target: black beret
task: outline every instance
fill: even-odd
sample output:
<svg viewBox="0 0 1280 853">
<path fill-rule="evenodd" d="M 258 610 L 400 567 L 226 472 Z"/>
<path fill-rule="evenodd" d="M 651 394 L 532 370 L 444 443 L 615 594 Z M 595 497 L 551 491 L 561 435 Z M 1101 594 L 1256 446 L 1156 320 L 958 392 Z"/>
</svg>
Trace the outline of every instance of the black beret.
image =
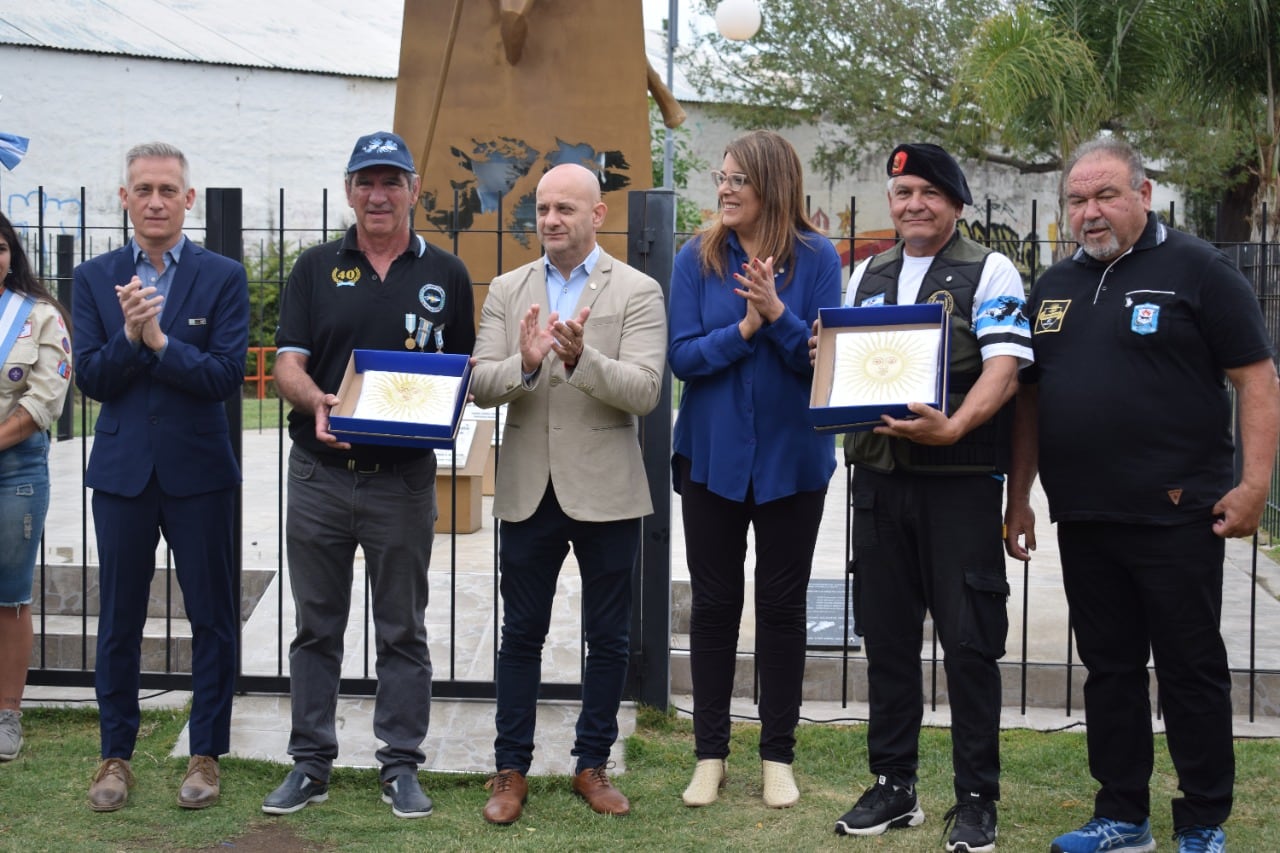
<svg viewBox="0 0 1280 853">
<path fill-rule="evenodd" d="M 941 147 L 930 143 L 908 143 L 898 145 L 893 151 L 887 163 L 887 173 L 891 178 L 903 175 L 917 175 L 946 192 L 950 197 L 965 204 L 973 205 L 972 197 L 964 175 L 955 159 Z"/>
</svg>

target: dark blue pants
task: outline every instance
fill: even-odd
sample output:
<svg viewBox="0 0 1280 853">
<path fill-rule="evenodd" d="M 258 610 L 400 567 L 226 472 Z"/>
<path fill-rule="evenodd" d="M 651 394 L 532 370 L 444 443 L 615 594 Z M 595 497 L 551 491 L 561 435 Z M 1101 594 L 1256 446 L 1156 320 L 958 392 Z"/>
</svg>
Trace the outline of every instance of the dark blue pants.
<svg viewBox="0 0 1280 853">
<path fill-rule="evenodd" d="M 695 754 L 700 759 L 728 757 L 730 736 L 730 709 L 745 588 L 745 563 L 748 526 L 754 529 L 756 564 L 754 568 L 756 663 L 760 686 L 759 711 L 761 722 L 760 756 L 764 760 L 792 764 L 803 687 L 806 631 L 806 598 L 817 534 L 825 503 L 825 491 L 802 492 L 758 505 L 749 490 L 745 501 L 734 501 L 715 494 L 688 478 L 689 461 L 679 456 L 683 520 L 691 590 L 690 661 L 694 698 Z"/>
<path fill-rule="evenodd" d="M 923 618 L 927 610 L 942 649 L 952 721 L 954 787 L 958 798 L 974 794 L 988 800 L 999 799 L 999 724 L 1002 700 L 998 659 L 1003 655 L 1008 626 L 1006 602 L 1009 593 L 1002 542 L 1002 482 L 988 475 L 924 476 L 900 473 L 882 474 L 857 467 L 853 484 L 854 603 L 867 657 L 870 716 L 867 738 L 870 772 L 912 784 L 917 780 L 922 703 Z"/>
<path fill-rule="evenodd" d="M 1089 670 L 1084 689 L 1090 771 L 1101 786 L 1095 800 L 1095 815 L 1133 822 L 1145 820 L 1150 812 L 1149 786 L 1154 763 L 1148 661 L 1153 657 L 1169 749 L 1183 797 L 1172 800 L 1174 828 L 1222 824 L 1230 813 L 1233 797 L 1234 761 L 1228 660 L 1221 632 L 1224 541 L 1212 533 L 1209 516 L 1197 522 L 1170 527 L 1089 522 L 1064 522 L 1057 525 L 1064 584 L 1080 658 Z"/>
<path fill-rule="evenodd" d="M 582 680 L 582 701 L 572 753 L 577 759 L 576 772 L 605 765 L 618 734 L 617 715 L 627 674 L 633 572 L 637 562 L 641 527 L 639 518 L 604 523 L 571 520 L 561 509 L 550 484 L 535 514 L 521 522 L 503 521 L 500 526 L 500 591 L 503 604 L 501 643 L 498 656 L 495 756 L 497 770 L 512 769 L 527 774 L 533 757 L 537 697 L 540 688 L 542 649 L 547 635 L 559 572 L 572 544 L 582 579 L 582 622 L 588 648 Z"/>
<path fill-rule="evenodd" d="M 239 608 L 235 593 L 233 534 L 234 488 L 182 497 L 163 494 L 154 475 L 138 497 L 122 497 L 95 490 L 92 501 L 100 564 L 100 610 L 94 683 L 99 707 L 102 758 L 132 758 L 139 725 L 140 648 L 161 531 L 172 550 L 177 578 L 192 631 L 192 661 L 193 695 L 189 729 L 191 754 L 217 757 L 228 751 L 232 701 L 238 660 Z"/>
</svg>

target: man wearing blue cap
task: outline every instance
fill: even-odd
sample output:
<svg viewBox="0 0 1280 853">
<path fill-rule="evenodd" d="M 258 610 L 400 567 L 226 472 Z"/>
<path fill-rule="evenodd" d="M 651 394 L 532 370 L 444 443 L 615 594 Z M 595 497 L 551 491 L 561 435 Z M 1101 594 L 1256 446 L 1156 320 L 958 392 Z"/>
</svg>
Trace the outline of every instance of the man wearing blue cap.
<svg viewBox="0 0 1280 853">
<path fill-rule="evenodd" d="M 942 647 L 952 719 L 955 804 L 944 817 L 951 827 L 945 849 L 967 853 L 994 850 L 999 779 L 1000 659 L 1007 631 L 1007 586 L 1002 545 L 1002 482 L 1009 460 L 1009 401 L 1017 386 L 1016 370 L 1032 359 L 1021 276 L 1010 260 L 958 234 L 957 221 L 972 195 L 959 165 L 945 150 L 933 144 L 903 144 L 894 149 L 888 162 L 890 214 L 900 239 L 894 247 L 861 263 L 850 277 L 847 306 L 939 303 L 945 306 L 951 328 L 948 415 L 922 403 L 911 403 L 912 419 L 883 418 L 883 426 L 845 437 L 846 461 L 854 466 L 852 552 L 854 602 L 867 653 L 870 714 L 867 739 L 870 769 L 877 780 L 836 824 L 837 835 L 875 835 L 925 821 L 916 792 L 921 704 L 923 619 L 927 608 Z"/>
<path fill-rule="evenodd" d="M 460 260 L 413 233 L 410 217 L 421 183 L 403 138 L 385 131 L 360 137 L 351 153 L 344 181 L 355 223 L 341 239 L 303 251 L 291 272 L 282 297 L 274 378 L 281 395 L 292 404 L 286 537 L 291 586 L 296 610 L 296 635 L 290 647 L 292 725 L 289 748 L 295 767 L 261 807 L 268 814 L 288 814 L 327 798 L 328 780 L 338 749 L 335 727 L 336 704 L 357 545 L 363 550 L 370 589 L 375 634 L 378 687 L 374 717 L 382 796 L 398 818 L 429 816 L 433 806 L 416 779 L 429 719 L 432 671 L 425 624 L 433 527 L 437 513 L 434 452 L 428 449 L 346 444 L 329 432 L 329 415 L 353 348 L 470 353 L 475 340 L 473 299 L 469 274 Z"/>
</svg>

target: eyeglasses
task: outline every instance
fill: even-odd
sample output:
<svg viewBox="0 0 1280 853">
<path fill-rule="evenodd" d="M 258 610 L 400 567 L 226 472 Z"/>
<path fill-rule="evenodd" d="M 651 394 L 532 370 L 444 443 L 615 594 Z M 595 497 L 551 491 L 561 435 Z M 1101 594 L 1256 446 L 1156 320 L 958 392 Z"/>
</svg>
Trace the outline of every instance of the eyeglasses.
<svg viewBox="0 0 1280 853">
<path fill-rule="evenodd" d="M 727 174 L 718 170 L 712 170 L 710 175 L 717 189 L 727 182 L 730 188 L 735 191 L 741 190 L 746 185 L 750 183 L 749 179 L 745 174 L 737 173 Z"/>
</svg>

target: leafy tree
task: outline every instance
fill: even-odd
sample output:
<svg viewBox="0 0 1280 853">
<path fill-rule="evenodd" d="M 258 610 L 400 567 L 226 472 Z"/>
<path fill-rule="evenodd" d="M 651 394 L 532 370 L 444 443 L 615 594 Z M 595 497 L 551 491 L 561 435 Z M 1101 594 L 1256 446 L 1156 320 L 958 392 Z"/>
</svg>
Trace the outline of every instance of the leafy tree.
<svg viewBox="0 0 1280 853">
<path fill-rule="evenodd" d="M 959 152 L 1032 171 L 1042 170 L 1040 163 L 995 146 L 973 147 L 973 134 L 960 135 L 963 123 L 972 120 L 972 110 L 952 104 L 955 64 L 977 23 L 1008 7 L 1002 0 L 771 0 L 761 5 L 764 22 L 759 33 L 747 42 L 731 42 L 712 32 L 699 35 L 681 54 L 689 79 L 739 127 L 784 127 L 818 123 L 824 130 L 813 165 L 830 179 L 855 170 L 870 153 L 879 155 L 906 139 L 934 140 Z M 716 0 L 697 0 L 708 16 L 715 8 Z"/>
<path fill-rule="evenodd" d="M 1245 223 L 1239 209 L 1228 206 L 1224 216 L 1227 239 L 1246 239 L 1239 232 L 1249 224 L 1254 235 L 1280 220 L 1277 204 L 1280 200 L 1280 8 L 1274 0 L 1164 0 L 1180 24 L 1169 31 L 1172 93 L 1183 104 L 1194 127 L 1221 152 L 1237 157 L 1225 180 L 1226 202 L 1254 190 L 1248 209 L 1253 212 L 1252 223 Z M 1262 203 L 1267 204 L 1273 222 L 1261 222 Z"/>
</svg>

